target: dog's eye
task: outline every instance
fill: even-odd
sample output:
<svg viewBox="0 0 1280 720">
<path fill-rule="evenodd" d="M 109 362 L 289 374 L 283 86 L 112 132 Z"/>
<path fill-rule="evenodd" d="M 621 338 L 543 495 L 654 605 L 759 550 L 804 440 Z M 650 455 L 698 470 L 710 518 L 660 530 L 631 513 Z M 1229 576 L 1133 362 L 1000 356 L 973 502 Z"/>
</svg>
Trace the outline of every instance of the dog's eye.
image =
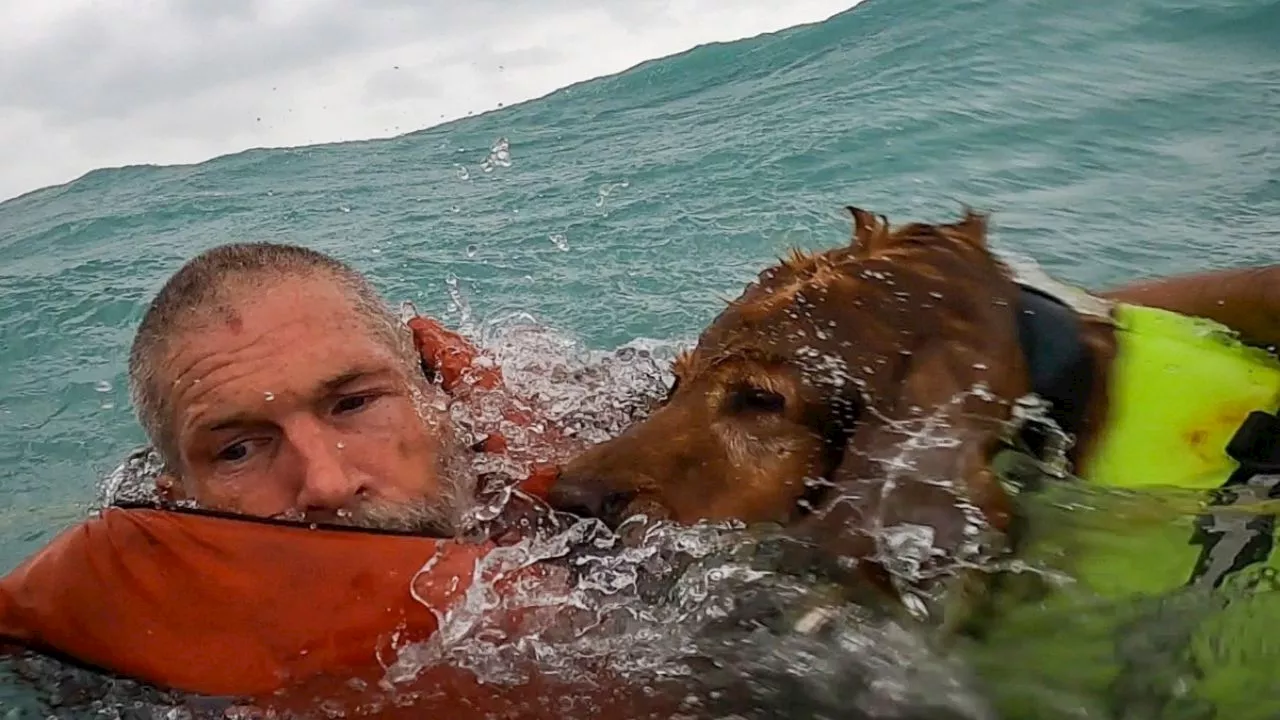
<svg viewBox="0 0 1280 720">
<path fill-rule="evenodd" d="M 780 413 L 786 408 L 786 398 L 781 394 L 776 392 L 754 387 L 743 387 L 734 391 L 729 398 L 729 408 L 733 413 L 746 412 L 773 413 Z"/>
</svg>

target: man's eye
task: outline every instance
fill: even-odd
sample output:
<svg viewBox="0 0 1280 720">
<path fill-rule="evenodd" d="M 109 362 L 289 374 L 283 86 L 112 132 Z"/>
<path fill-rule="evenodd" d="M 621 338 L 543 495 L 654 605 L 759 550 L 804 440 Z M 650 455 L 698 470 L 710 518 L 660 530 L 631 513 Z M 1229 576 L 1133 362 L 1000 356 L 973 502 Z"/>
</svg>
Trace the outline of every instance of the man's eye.
<svg viewBox="0 0 1280 720">
<path fill-rule="evenodd" d="M 340 414 L 353 412 L 363 408 L 373 399 L 373 395 L 358 395 L 341 398 L 335 405 L 334 412 Z"/>
<path fill-rule="evenodd" d="M 242 441 L 228 446 L 222 449 L 216 456 L 219 461 L 235 463 L 244 460 L 248 456 L 250 449 L 249 441 Z"/>
</svg>

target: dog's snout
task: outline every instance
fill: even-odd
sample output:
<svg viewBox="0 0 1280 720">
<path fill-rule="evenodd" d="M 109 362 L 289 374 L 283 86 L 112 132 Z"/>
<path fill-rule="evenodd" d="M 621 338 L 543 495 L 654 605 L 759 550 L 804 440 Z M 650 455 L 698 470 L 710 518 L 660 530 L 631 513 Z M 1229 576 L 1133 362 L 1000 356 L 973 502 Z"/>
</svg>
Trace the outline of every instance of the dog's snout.
<svg viewBox="0 0 1280 720">
<path fill-rule="evenodd" d="M 635 493 L 628 491 L 620 491 L 609 486 L 609 484 L 596 478 L 567 474 L 561 476 L 548 495 L 548 501 L 555 509 L 583 517 L 589 517 L 599 519 L 611 525 L 616 525 Z"/>
<path fill-rule="evenodd" d="M 606 493 L 600 488 L 586 483 L 576 482 L 562 476 L 549 493 L 548 500 L 553 507 L 559 510 L 582 516 L 597 517 L 603 508 Z"/>
</svg>

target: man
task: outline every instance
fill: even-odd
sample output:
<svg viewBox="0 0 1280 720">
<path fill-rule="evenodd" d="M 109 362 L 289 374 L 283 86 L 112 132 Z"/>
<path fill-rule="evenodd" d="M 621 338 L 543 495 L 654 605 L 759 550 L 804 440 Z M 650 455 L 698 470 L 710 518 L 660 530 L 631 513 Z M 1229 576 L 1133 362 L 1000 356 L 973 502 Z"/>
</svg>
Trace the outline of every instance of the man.
<svg viewBox="0 0 1280 720">
<path fill-rule="evenodd" d="M 532 502 L 509 502 L 507 513 L 486 522 L 465 522 L 482 487 L 467 462 L 470 451 L 505 452 L 499 434 L 469 447 L 449 417 L 448 405 L 487 391 L 503 395 L 496 368 L 467 367 L 476 350 L 429 319 L 414 318 L 407 329 L 360 274 L 326 255 L 295 246 L 253 243 L 222 246 L 196 256 L 165 283 L 144 315 L 129 356 L 130 387 L 140 422 L 166 465 L 158 484 L 172 508 L 116 508 L 66 531 L 0 581 L 0 646 L 41 650 L 159 686 L 207 695 L 241 696 L 279 708 L 311 707 L 317 695 L 357 708 L 378 700 L 387 664 L 406 648 L 430 640 L 480 572 L 494 546 L 546 518 Z M 408 686 L 444 687 L 478 713 L 557 694 L 555 690 L 504 693 L 475 683 L 466 673 L 442 666 L 409 676 Z M 510 580 L 564 586 L 554 574 L 516 562 L 503 570 Z M 549 459 L 569 445 L 552 430 L 527 433 Z M 505 421 L 529 422 L 525 405 L 498 403 Z M 454 540 L 465 528 L 493 534 L 493 539 Z"/>
<path fill-rule="evenodd" d="M 257 243 L 221 246 L 197 256 L 168 280 L 149 307 L 140 326 L 129 357 L 130 386 L 139 420 L 167 466 L 161 484 L 172 499 L 189 499 L 201 507 L 259 516 L 406 529 L 447 536 L 456 532 L 473 490 L 470 474 L 455 466 L 460 444 L 445 412 L 441 389 L 427 383 L 409 330 L 387 308 L 367 280 L 349 267 L 323 254 L 295 246 Z"/>
</svg>

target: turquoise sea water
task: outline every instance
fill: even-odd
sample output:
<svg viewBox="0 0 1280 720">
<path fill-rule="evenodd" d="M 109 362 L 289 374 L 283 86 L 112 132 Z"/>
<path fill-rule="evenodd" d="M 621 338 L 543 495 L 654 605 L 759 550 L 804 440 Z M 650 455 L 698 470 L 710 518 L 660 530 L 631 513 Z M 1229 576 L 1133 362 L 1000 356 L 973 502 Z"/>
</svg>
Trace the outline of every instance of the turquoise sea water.
<svg viewBox="0 0 1280 720">
<path fill-rule="evenodd" d="M 1090 287 L 1196 268 L 1280 262 L 1280 3 L 1255 0 L 1097 2 L 976 0 L 940 3 L 871 0 L 826 22 L 652 61 L 622 74 L 567 88 L 543 99 L 393 139 L 282 150 L 253 150 L 192 166 L 107 169 L 0 204 L 0 565 L 5 571 L 84 513 L 99 478 L 143 440 L 128 407 L 124 376 L 127 343 L 149 297 L 184 260 L 203 248 L 231 240 L 283 240 L 325 249 L 367 271 L 388 297 L 457 322 L 459 297 L 475 321 L 521 310 L 594 348 L 611 349 L 636 338 L 689 339 L 759 270 L 791 246 L 820 247 L 846 241 L 850 226 L 840 207 L 852 203 L 901 219 L 950 219 L 963 201 L 994 212 L 994 244 L 1034 259 L 1053 275 Z M 501 138 L 509 144 L 509 163 L 492 161 Z"/>
</svg>

